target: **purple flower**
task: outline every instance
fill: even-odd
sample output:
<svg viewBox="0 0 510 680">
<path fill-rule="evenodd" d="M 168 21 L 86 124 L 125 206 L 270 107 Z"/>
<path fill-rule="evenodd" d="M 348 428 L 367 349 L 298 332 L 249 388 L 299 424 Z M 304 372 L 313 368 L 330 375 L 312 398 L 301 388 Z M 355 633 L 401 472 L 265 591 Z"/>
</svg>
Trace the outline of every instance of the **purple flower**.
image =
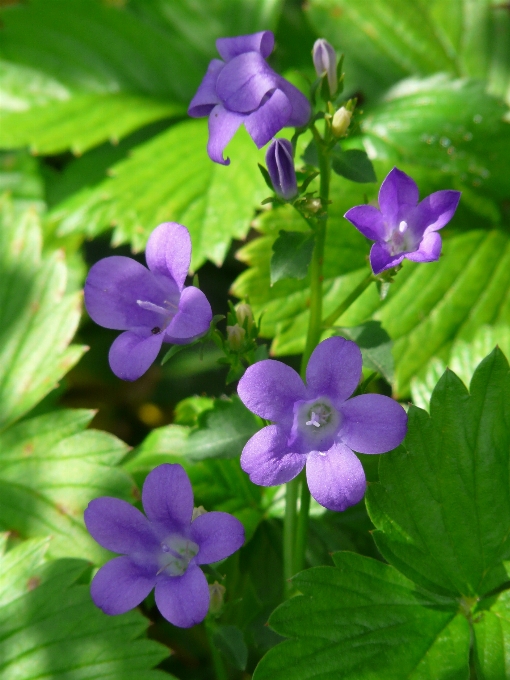
<svg viewBox="0 0 510 680">
<path fill-rule="evenodd" d="M 125 331 L 113 342 L 109 354 L 109 360 L 112 371 L 120 378 L 131 381 L 135 380 L 145 373 L 156 358 L 163 343 L 186 344 L 198 338 L 208 330 L 212 317 L 211 307 L 204 294 L 195 287 L 183 287 L 188 272 L 191 256 L 191 242 L 188 230 L 178 223 L 168 222 L 160 225 L 153 231 L 147 243 L 146 254 L 148 269 L 133 259 L 121 256 L 113 256 L 100 260 L 90 270 L 85 285 L 85 306 L 91 318 L 98 324 L 107 328 Z"/>
<path fill-rule="evenodd" d="M 384 270 L 392 268 L 400 264 L 404 258 L 417 262 L 430 262 L 438 259 L 441 251 L 442 241 L 437 231 L 443 227 L 452 219 L 460 199 L 461 192 L 452 190 L 444 190 L 433 193 L 418 203 L 419 197 L 418 187 L 411 177 L 394 167 L 382 183 L 379 193 L 379 202 L 380 210 L 370 205 L 355 206 L 344 215 L 357 229 L 369 239 L 375 241 L 370 253 L 370 261 L 374 274 L 378 274 Z"/>
<path fill-rule="evenodd" d="M 221 38 L 216 41 L 216 47 L 223 60 L 215 59 L 211 61 L 205 76 L 187 111 L 191 117 L 209 116 L 209 137 L 207 149 L 210 158 L 217 163 L 228 165 L 230 161 L 223 159 L 223 151 L 239 127 L 243 123 L 258 148 L 262 147 L 284 126 L 304 126 L 308 121 L 311 111 L 309 101 L 300 91 L 272 70 L 265 61 L 274 48 L 274 34 L 268 30 L 259 33 L 229 38 Z"/>
<path fill-rule="evenodd" d="M 93 538 L 104 548 L 122 554 L 105 564 L 95 575 L 91 585 L 91 595 L 94 602 L 105 614 L 114 615 L 125 613 L 140 604 L 154 588 L 156 605 L 163 616 L 174 625 L 186 628 L 201 622 L 206 616 L 209 605 L 209 588 L 205 577 L 198 565 L 214 563 L 231 555 L 244 544 L 244 527 L 236 518 L 225 512 L 208 512 L 193 519 L 193 494 L 190 482 L 182 466 L 177 464 L 162 464 L 150 472 L 143 485 L 142 500 L 146 516 L 130 504 L 117 498 L 103 497 L 92 500 L 85 511 L 84 517 L 86 526 Z"/>
<path fill-rule="evenodd" d="M 327 74 L 329 90 L 332 96 L 336 93 L 338 86 L 336 53 L 333 47 L 324 39 L 317 39 L 314 44 L 312 54 L 314 66 L 317 74 L 319 78 Z"/>
<path fill-rule="evenodd" d="M 239 382 L 238 393 L 244 404 L 256 414 L 275 423 L 260 430 L 247 443 L 241 455 L 241 466 L 255 484 L 267 486 L 285 483 L 297 476 L 306 464 L 306 476 L 311 495 L 322 505 L 330 510 L 341 511 L 361 500 L 367 486 L 362 465 L 352 451 L 370 454 L 387 452 L 401 443 L 407 431 L 407 415 L 399 404 L 388 397 L 376 394 L 365 394 L 349 399 L 359 383 L 362 367 L 361 353 L 357 345 L 340 337 L 332 337 L 320 343 L 311 355 L 306 372 L 306 386 L 294 370 L 279 361 L 265 360 L 250 366 Z"/>
<path fill-rule="evenodd" d="M 291 142 L 285 139 L 275 139 L 268 148 L 266 155 L 266 163 L 273 187 L 276 193 L 286 200 L 290 200 L 296 196 L 298 192 Z"/>
</svg>

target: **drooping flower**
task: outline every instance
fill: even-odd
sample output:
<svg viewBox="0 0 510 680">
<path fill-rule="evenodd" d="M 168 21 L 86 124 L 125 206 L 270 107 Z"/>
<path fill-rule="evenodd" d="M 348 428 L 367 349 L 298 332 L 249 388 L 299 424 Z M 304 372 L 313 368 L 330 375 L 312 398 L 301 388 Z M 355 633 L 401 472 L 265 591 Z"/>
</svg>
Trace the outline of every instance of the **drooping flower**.
<svg viewBox="0 0 510 680">
<path fill-rule="evenodd" d="M 275 139 L 268 148 L 266 155 L 266 162 L 270 178 L 274 189 L 277 194 L 286 200 L 290 200 L 296 196 L 298 192 L 291 142 L 285 139 Z"/>
<path fill-rule="evenodd" d="M 161 464 L 149 473 L 143 486 L 142 501 L 146 516 L 127 502 L 113 497 L 103 497 L 92 500 L 85 511 L 84 517 L 86 526 L 91 535 L 102 547 L 122 555 L 111 560 L 101 567 L 94 577 L 91 586 L 91 595 L 94 602 L 104 613 L 111 615 L 122 614 L 139 605 L 155 587 L 155 603 L 163 616 L 174 625 L 187 628 L 201 622 L 207 614 L 210 597 L 208 583 L 199 565 L 214 563 L 227 557 L 239 549 L 244 544 L 244 528 L 240 521 L 226 512 L 205 512 L 193 518 L 193 492 L 185 470 L 178 464 Z"/>
<path fill-rule="evenodd" d="M 230 161 L 223 158 L 223 151 L 239 127 L 243 123 L 258 148 L 263 147 L 278 131 L 287 126 L 302 126 L 307 123 L 311 112 L 311 107 L 306 97 L 295 87 L 271 69 L 265 61 L 274 48 L 274 34 L 268 30 L 258 33 L 228 38 L 221 38 L 216 41 L 216 47 L 223 60 L 215 59 L 210 62 L 207 72 L 189 106 L 188 114 L 193 117 L 209 116 L 209 137 L 207 151 L 212 160 L 221 164 L 228 165 Z"/>
<path fill-rule="evenodd" d="M 265 360 L 251 365 L 239 382 L 238 393 L 242 401 L 252 412 L 274 423 L 261 429 L 246 443 L 241 458 L 241 466 L 255 484 L 269 486 L 285 483 L 297 476 L 306 465 L 306 476 L 311 495 L 322 505 L 331 510 L 342 511 L 361 500 L 367 486 L 362 465 L 353 452 L 372 454 L 390 451 L 401 443 L 407 431 L 407 416 L 403 408 L 391 398 L 377 394 L 365 394 L 349 398 L 359 383 L 362 367 L 361 353 L 357 345 L 340 337 L 332 337 L 320 343 L 311 355 L 306 372 L 306 386 L 293 369 L 279 361 Z"/>
<path fill-rule="evenodd" d="M 394 167 L 382 183 L 379 193 L 379 210 L 373 206 L 367 205 L 356 206 L 347 211 L 345 217 L 363 234 L 369 239 L 375 241 L 370 253 L 370 261 L 374 274 L 378 274 L 384 270 L 392 268 L 400 264 L 404 258 L 417 262 L 429 262 L 437 260 L 440 255 L 442 244 L 441 238 L 437 231 L 443 227 L 452 219 L 460 199 L 461 192 L 452 190 L 444 190 L 433 193 L 419 202 L 419 190 L 413 179 L 405 173 Z"/>
<path fill-rule="evenodd" d="M 102 259 L 91 268 L 85 284 L 85 306 L 91 318 L 102 327 L 125 331 L 113 342 L 109 354 L 109 360 L 112 371 L 120 378 L 131 381 L 135 380 L 145 373 L 156 358 L 163 343 L 186 344 L 198 338 L 208 330 L 212 317 L 212 310 L 204 294 L 194 286 L 184 287 L 191 257 L 191 242 L 188 230 L 182 225 L 171 221 L 157 226 L 149 238 L 146 250 L 148 269 L 133 259 L 122 256 L 114 256 Z"/>
<path fill-rule="evenodd" d="M 331 44 L 324 39 L 320 38 L 315 41 L 312 52 L 313 61 L 316 72 L 319 78 L 326 74 L 330 93 L 333 96 L 336 92 L 338 87 L 337 68 L 337 62 L 336 53 Z"/>
</svg>

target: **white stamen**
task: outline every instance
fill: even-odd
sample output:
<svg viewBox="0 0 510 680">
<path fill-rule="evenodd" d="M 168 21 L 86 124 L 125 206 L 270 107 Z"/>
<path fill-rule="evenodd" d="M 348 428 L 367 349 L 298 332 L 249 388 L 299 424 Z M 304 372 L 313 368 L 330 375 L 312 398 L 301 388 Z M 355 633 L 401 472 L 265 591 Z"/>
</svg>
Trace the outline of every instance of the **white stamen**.
<svg viewBox="0 0 510 680">
<path fill-rule="evenodd" d="M 160 306 L 150 302 L 149 301 L 137 300 L 137 303 L 142 309 L 166 316 L 168 315 L 168 310 Z"/>
<path fill-rule="evenodd" d="M 401 221 L 398 228 L 400 233 L 404 233 L 407 230 L 408 226 L 407 222 L 405 221 Z"/>
<path fill-rule="evenodd" d="M 306 425 L 312 425 L 318 428 L 320 427 L 320 423 L 317 419 L 317 417 L 315 413 L 313 411 L 311 414 L 311 420 L 306 422 Z"/>
</svg>

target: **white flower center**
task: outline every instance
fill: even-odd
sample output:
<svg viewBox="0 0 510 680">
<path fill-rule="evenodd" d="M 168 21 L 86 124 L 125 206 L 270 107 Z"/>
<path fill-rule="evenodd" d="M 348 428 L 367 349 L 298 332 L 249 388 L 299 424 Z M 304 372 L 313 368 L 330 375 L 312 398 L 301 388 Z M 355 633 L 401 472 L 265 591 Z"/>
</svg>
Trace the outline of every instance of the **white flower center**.
<svg viewBox="0 0 510 680">
<path fill-rule="evenodd" d="M 190 540 L 179 536 L 173 536 L 164 540 L 161 544 L 161 551 L 158 557 L 160 568 L 157 573 L 159 574 L 165 571 L 168 575 L 175 576 L 179 576 L 185 573 L 192 558 L 198 554 L 199 548 L 197 544 Z"/>
</svg>

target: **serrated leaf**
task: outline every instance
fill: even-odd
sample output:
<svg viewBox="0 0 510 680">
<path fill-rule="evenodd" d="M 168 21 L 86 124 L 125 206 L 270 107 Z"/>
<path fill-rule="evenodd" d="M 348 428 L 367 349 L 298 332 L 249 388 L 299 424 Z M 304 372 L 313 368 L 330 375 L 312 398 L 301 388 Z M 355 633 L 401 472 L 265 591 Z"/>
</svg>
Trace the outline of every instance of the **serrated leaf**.
<svg viewBox="0 0 510 680">
<path fill-rule="evenodd" d="M 76 585 L 76 581 L 88 567 L 86 561 L 63 559 L 51 562 L 44 562 L 41 554 L 46 542 L 27 541 L 4 555 L 0 561 L 0 605 L 0 673 L 3 680 L 25 680 L 42 677 L 64 677 L 68 680 L 81 680 L 92 677 L 96 680 L 155 680 L 174 677 L 152 669 L 168 655 L 166 648 L 156 642 L 141 638 L 149 623 L 139 612 L 133 611 L 118 617 L 108 617 L 92 604 L 88 585 Z"/>
<path fill-rule="evenodd" d="M 332 169 L 338 174 L 352 181 L 360 183 L 365 183 L 376 182 L 377 180 L 373 166 L 365 151 L 357 149 L 348 149 L 344 151 L 337 147 L 332 154 Z"/>
<path fill-rule="evenodd" d="M 62 252 L 57 251 L 41 258 L 41 233 L 37 213 L 32 209 L 18 216 L 13 211 L 9 202 L 5 198 L 0 205 L 0 323 L 0 431 L 28 411 L 56 386 L 57 382 L 79 359 L 84 352 L 84 347 L 69 345 L 79 321 L 81 309 L 81 294 L 66 295 L 66 268 Z"/>
<path fill-rule="evenodd" d="M 322 680 L 335 680 L 340 677 L 346 680 L 467 680 L 470 634 L 468 621 L 457 613 L 457 603 L 440 599 L 419 589 L 393 568 L 378 561 L 351 553 L 337 553 L 333 556 L 337 567 L 314 567 L 294 576 L 293 583 L 301 594 L 284 603 L 270 616 L 270 626 L 280 634 L 292 638 L 269 651 L 259 664 L 254 675 L 254 680 L 306 680 L 318 677 L 317 668 Z"/>
<path fill-rule="evenodd" d="M 510 524 L 510 493 L 508 472 L 510 444 L 510 381 L 508 363 L 499 349 L 495 349 L 478 367 L 471 382 L 469 395 L 465 386 L 450 370 L 446 372 L 434 390 L 431 400 L 431 415 L 413 406 L 409 410 L 408 434 L 402 447 L 380 458 L 379 483 L 370 486 L 367 493 L 367 505 L 371 518 L 378 530 L 374 535 L 379 549 L 386 559 L 418 584 L 441 593 L 473 598 L 483 595 L 504 583 L 508 578 L 502 563 L 510 554 L 508 528 Z"/>
<path fill-rule="evenodd" d="M 110 172 L 112 176 L 93 188 L 84 189 L 59 205 L 49 216 L 50 223 L 58 226 L 58 234 L 83 233 L 92 237 L 115 225 L 113 240 L 115 245 L 130 241 L 135 251 L 144 248 L 149 235 L 160 222 L 172 220 L 185 224 L 190 232 L 193 245 L 192 269 L 197 269 L 207 258 L 219 265 L 223 262 L 232 238 L 245 238 L 254 209 L 267 193 L 267 189 L 255 166 L 262 157 L 246 132 L 240 130 L 227 149 L 233 163 L 227 167 L 212 162 L 207 155 L 207 120 L 183 122 L 134 149 L 131 157 L 114 165 Z"/>
<path fill-rule="evenodd" d="M 302 279 L 307 275 L 313 252 L 315 239 L 314 234 L 310 232 L 290 232 L 282 230 L 272 247 L 273 253 L 271 260 L 271 285 L 280 280 L 288 278 L 298 279 Z"/>
<path fill-rule="evenodd" d="M 62 410 L 25 420 L 9 428 L 0 435 L 0 528 L 12 531 L 23 538 L 52 535 L 48 551 L 52 557 L 83 557 L 97 564 L 106 561 L 108 552 L 99 547 L 86 530 L 83 521 L 83 513 L 91 499 L 101 496 L 114 496 L 129 501 L 135 500 L 138 492 L 129 476 L 117 466 L 126 453 L 128 446 L 110 434 L 86 428 L 94 415 L 92 411 L 76 410 Z"/>
<path fill-rule="evenodd" d="M 344 337 L 357 343 L 361 350 L 364 366 L 378 373 L 391 383 L 394 372 L 394 362 L 392 354 L 392 342 L 390 337 L 379 322 L 370 321 L 359 326 L 348 328 L 340 328 L 337 332 Z"/>
</svg>

